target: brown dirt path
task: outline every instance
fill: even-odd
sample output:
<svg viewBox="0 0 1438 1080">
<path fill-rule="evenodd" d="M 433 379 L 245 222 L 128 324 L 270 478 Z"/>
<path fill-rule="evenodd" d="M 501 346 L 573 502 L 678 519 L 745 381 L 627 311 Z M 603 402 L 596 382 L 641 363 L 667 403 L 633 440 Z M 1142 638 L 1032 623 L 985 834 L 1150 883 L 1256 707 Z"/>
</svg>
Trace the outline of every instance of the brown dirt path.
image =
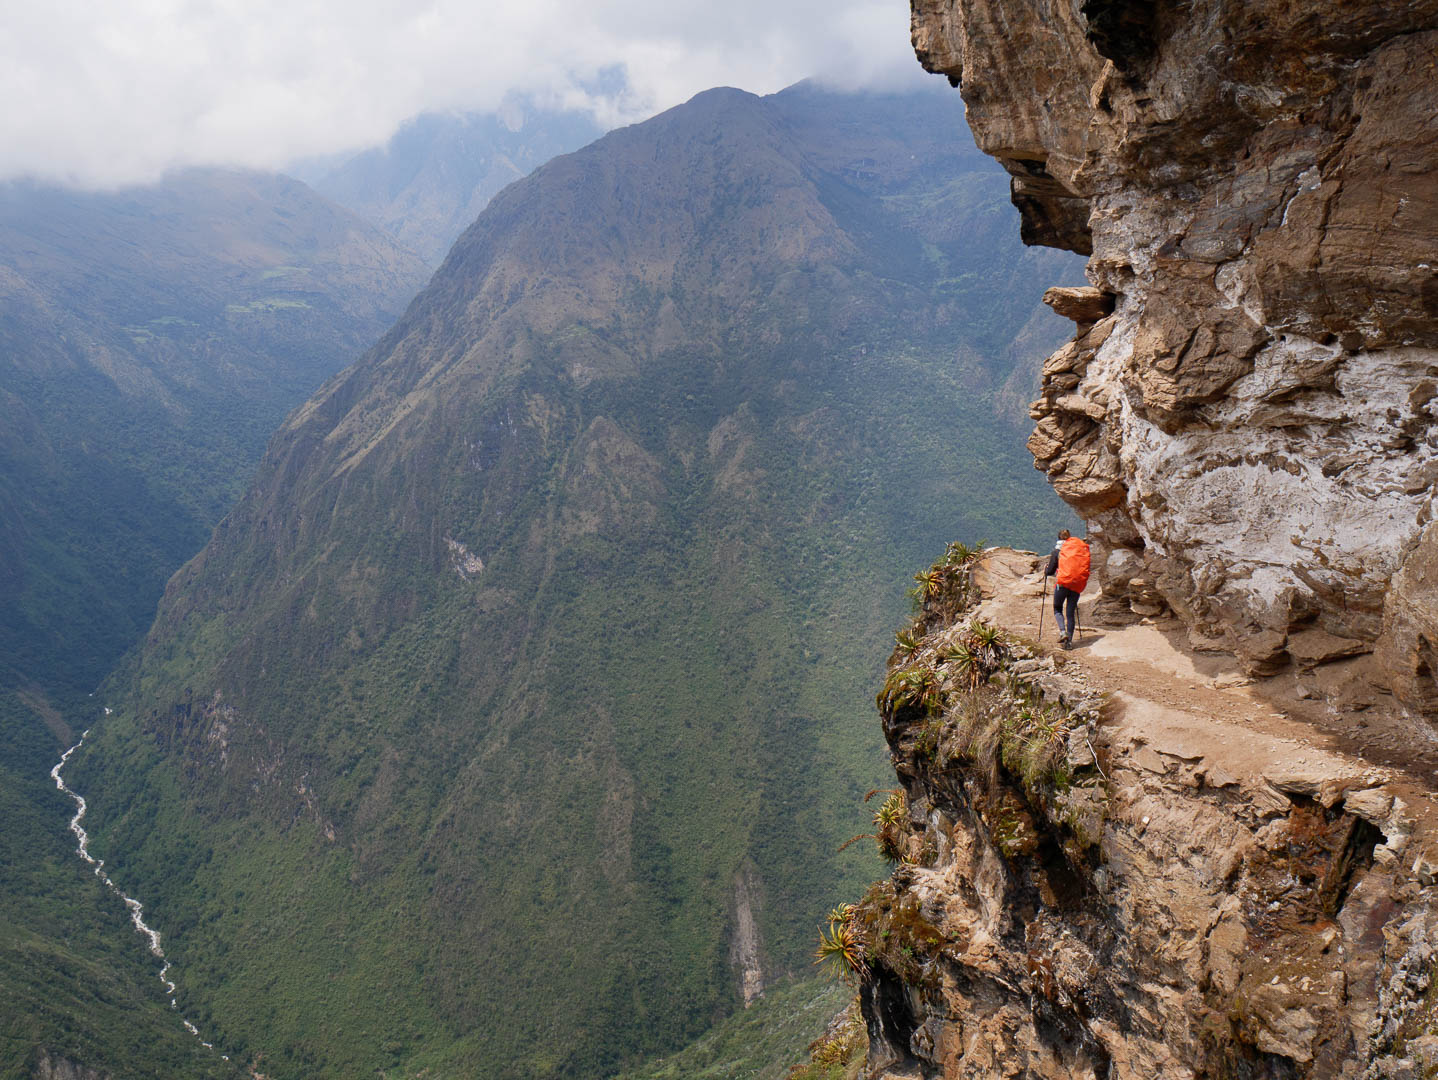
<svg viewBox="0 0 1438 1080">
<path fill-rule="evenodd" d="M 1182 624 L 1170 618 L 1120 626 L 1099 625 L 1094 619 L 1095 582 L 1080 603 L 1081 632 L 1073 650 L 1060 650 L 1050 600 L 1040 598 L 1044 583 L 1034 553 L 997 549 L 982 556 L 974 577 L 985 598 L 978 615 L 1035 644 L 1060 672 L 1109 697 L 1108 737 L 1150 747 L 1170 758 L 1209 761 L 1249 785 L 1276 784 L 1292 791 L 1296 775 L 1356 789 L 1377 786 L 1403 800 L 1419 850 L 1438 852 L 1438 742 L 1364 687 L 1366 696 L 1350 693 L 1346 707 L 1300 698 L 1305 683 L 1293 674 L 1258 680 L 1247 679 L 1231 656 L 1193 651 Z M 1344 661 L 1325 677 L 1360 681 L 1361 668 Z"/>
</svg>

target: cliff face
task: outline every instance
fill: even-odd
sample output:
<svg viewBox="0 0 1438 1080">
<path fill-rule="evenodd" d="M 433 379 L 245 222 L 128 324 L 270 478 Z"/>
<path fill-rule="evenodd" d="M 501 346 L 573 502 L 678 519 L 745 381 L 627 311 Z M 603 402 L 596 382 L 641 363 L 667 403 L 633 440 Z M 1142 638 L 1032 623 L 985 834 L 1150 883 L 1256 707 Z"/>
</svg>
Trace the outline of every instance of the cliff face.
<svg viewBox="0 0 1438 1080">
<path fill-rule="evenodd" d="M 843 916 L 845 932 L 861 944 L 861 998 L 869 1036 L 867 1075 L 874 1078 L 1297 1078 L 1430 1077 L 1438 1063 L 1438 921 L 1434 917 L 1434 798 L 1412 775 L 1337 749 L 1259 696 L 1236 671 L 1200 663 L 1152 625 L 1090 631 L 1077 651 L 1050 656 L 1019 633 L 1031 633 L 1041 585 L 1029 554 L 999 551 L 931 573 L 922 613 L 896 652 L 879 706 L 901 787 L 876 818 L 880 845 L 899 866 Z"/>
<path fill-rule="evenodd" d="M 1232 650 L 1255 675 L 1372 653 L 1354 667 L 1411 713 L 1438 720 L 1435 662 L 1438 532 L 1431 523 L 1433 485 L 1438 476 L 1438 78 L 1438 3 L 1314 5 L 1032 0 L 913 0 L 913 38 L 921 63 L 960 85 L 977 142 L 1008 169 L 1026 240 L 1090 254 L 1091 295 L 1054 297 L 1080 323 L 1078 336 L 1047 363 L 1030 448 L 1058 491 L 1089 522 L 1110 613 L 1172 605 L 1197 647 Z"/>
<path fill-rule="evenodd" d="M 1077 323 L 1076 337 L 1047 360 L 1029 447 L 1058 492 L 1087 520 L 1102 596 L 1085 598 L 1078 648 L 1052 655 L 1037 641 L 1048 617 L 1031 553 L 952 551 L 921 580 L 923 609 L 899 640 L 878 705 L 900 786 L 874 819 L 880 848 L 898 866 L 855 906 L 834 912 L 826 949 L 841 941 L 861 987 L 870 1077 L 1400 1078 L 1438 1075 L 1438 837 L 1431 733 L 1414 720 L 1438 721 L 1438 528 L 1432 517 L 1438 466 L 1438 4 L 1131 3 L 1101 0 L 913 0 L 913 37 L 921 62 L 960 86 L 979 145 L 1007 168 L 1026 241 L 1088 254 L 1089 289 L 1051 289 L 1045 300 Z"/>
</svg>

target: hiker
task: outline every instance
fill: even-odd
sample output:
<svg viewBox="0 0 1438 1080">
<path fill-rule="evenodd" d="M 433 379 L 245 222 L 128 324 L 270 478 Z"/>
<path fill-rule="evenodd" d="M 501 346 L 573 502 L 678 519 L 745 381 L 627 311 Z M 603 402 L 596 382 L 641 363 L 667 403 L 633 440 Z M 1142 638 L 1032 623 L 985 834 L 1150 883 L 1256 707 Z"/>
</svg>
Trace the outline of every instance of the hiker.
<svg viewBox="0 0 1438 1080">
<path fill-rule="evenodd" d="M 1068 530 L 1059 530 L 1058 537 L 1045 569 L 1045 577 L 1055 576 L 1054 613 L 1061 644 L 1064 649 L 1070 649 L 1077 620 L 1077 605 L 1079 596 L 1086 586 L 1090 568 L 1090 551 L 1086 542 L 1072 536 Z"/>
</svg>

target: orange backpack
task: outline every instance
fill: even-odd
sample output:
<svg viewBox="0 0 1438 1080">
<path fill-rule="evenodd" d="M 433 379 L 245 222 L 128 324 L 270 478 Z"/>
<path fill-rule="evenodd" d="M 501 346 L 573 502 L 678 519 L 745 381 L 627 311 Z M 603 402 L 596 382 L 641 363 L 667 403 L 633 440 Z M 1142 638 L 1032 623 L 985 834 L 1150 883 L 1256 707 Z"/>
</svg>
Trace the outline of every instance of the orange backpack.
<svg viewBox="0 0 1438 1080">
<path fill-rule="evenodd" d="M 1057 584 L 1081 594 L 1087 583 L 1090 571 L 1090 549 L 1086 542 L 1075 537 L 1071 537 L 1063 543 L 1060 549 L 1058 567 L 1055 577 Z"/>
</svg>

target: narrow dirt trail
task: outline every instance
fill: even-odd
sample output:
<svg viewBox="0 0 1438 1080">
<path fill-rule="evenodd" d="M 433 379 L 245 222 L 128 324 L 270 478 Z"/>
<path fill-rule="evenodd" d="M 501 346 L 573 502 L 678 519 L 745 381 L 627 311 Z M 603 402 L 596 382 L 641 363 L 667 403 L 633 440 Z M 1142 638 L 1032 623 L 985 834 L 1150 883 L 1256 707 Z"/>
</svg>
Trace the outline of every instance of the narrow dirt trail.
<svg viewBox="0 0 1438 1080">
<path fill-rule="evenodd" d="M 1043 579 L 1033 568 L 1039 556 L 1000 548 L 984 556 L 974 574 L 984 599 L 978 616 L 1034 643 L 1057 671 L 1110 698 L 1104 728 L 1106 742 L 1140 748 L 1159 755 L 1155 762 L 1186 762 L 1198 785 L 1224 775 L 1245 787 L 1329 796 L 1334 792 L 1372 789 L 1395 798 L 1394 810 L 1412 831 L 1413 856 L 1438 857 L 1438 742 L 1375 695 L 1353 710 L 1301 698 L 1302 682 L 1292 674 L 1257 680 L 1248 679 L 1231 656 L 1193 651 L 1178 620 L 1145 620 L 1133 625 L 1105 626 L 1094 621 L 1095 587 L 1080 602 L 1081 633 L 1071 651 L 1059 648 L 1050 601 L 1042 599 Z"/>
</svg>

